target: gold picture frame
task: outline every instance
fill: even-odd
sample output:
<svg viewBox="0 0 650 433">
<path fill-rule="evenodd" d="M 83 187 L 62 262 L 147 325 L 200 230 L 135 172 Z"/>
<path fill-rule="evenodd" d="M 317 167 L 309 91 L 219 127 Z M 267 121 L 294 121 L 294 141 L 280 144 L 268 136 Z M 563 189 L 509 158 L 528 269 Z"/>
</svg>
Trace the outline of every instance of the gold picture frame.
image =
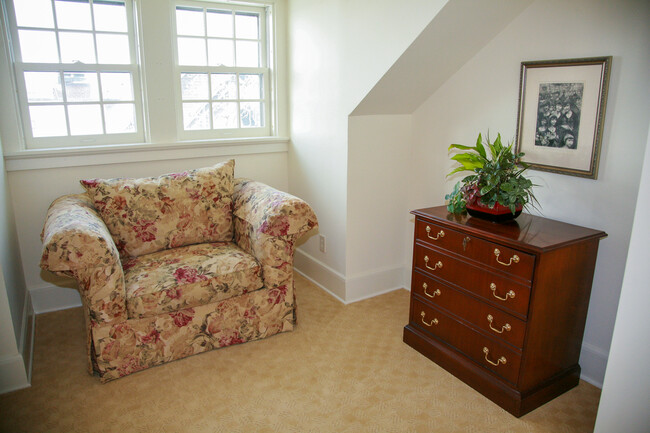
<svg viewBox="0 0 650 433">
<path fill-rule="evenodd" d="M 516 141 L 516 151 L 525 153 L 524 162 L 528 163 L 532 169 L 595 179 L 597 178 L 612 56 L 587 58 L 521 62 L 519 102 Z"/>
</svg>

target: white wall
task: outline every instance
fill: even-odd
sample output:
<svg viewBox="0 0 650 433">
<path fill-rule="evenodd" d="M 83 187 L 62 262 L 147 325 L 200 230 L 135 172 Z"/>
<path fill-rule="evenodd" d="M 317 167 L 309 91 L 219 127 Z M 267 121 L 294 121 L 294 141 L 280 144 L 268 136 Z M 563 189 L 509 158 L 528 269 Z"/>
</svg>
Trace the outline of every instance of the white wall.
<svg viewBox="0 0 650 433">
<path fill-rule="evenodd" d="M 642 1 L 583 0 L 567 1 L 538 0 L 528 8 L 472 59 L 461 68 L 413 114 L 414 151 L 411 184 L 416 186 L 409 201 L 412 208 L 443 204 L 445 195 L 459 178 L 445 181 L 445 176 L 452 166 L 446 150 L 450 143 L 473 144 L 479 131 L 501 132 L 504 139 L 514 139 L 516 128 L 520 62 L 528 60 L 557 59 L 612 55 L 613 61 L 598 180 L 591 180 L 556 174 L 530 171 L 530 177 L 540 186 L 535 190 L 544 216 L 606 231 L 610 236 L 601 241 L 581 359 L 583 377 L 596 384 L 602 384 L 624 269 L 639 184 L 641 165 L 650 116 L 650 57 L 647 50 L 650 45 L 650 4 Z"/>
<path fill-rule="evenodd" d="M 447 1 L 409 0 L 398 4 L 389 0 L 368 1 L 364 0 L 288 0 L 289 65 L 291 136 L 292 142 L 289 159 L 291 192 L 305 199 L 314 207 L 319 219 L 319 232 L 327 237 L 327 253 L 320 252 L 317 237 L 310 238 L 296 258 L 297 265 L 339 297 L 346 299 L 347 256 L 348 174 L 357 168 L 348 166 L 348 116 L 368 92 Z"/>
<path fill-rule="evenodd" d="M 650 204 L 647 199 L 650 195 L 650 131 L 649 131 L 635 215 L 630 244 L 612 342 L 595 428 L 595 433 L 607 433 L 617 431 L 624 431 L 628 433 L 645 433 L 650 427 L 650 413 L 647 408 L 650 397 L 650 376 L 647 372 L 647 366 L 644 360 L 650 359 L 650 300 L 647 291 L 650 278 L 650 268 L 648 264 L 647 244 L 650 239 Z"/>
<path fill-rule="evenodd" d="M 648 267 L 648 239 L 650 239 L 650 227 L 648 223 L 650 216 L 650 204 L 647 199 L 650 195 L 650 131 L 648 131 L 648 139 L 646 147 L 638 199 L 625 271 L 612 342 L 611 354 L 607 363 L 607 369 L 596 420 L 595 433 L 607 433 L 615 431 L 624 431 L 628 433 L 645 433 L 650 427 L 650 413 L 647 408 L 650 397 L 650 376 L 645 362 L 638 362 L 650 358 L 650 314 L 650 297 L 648 297 L 648 281 L 650 281 L 650 267 Z"/>
<path fill-rule="evenodd" d="M 408 234 L 405 223 L 410 215 L 403 210 L 407 207 L 408 174 L 411 155 L 411 115 L 381 115 L 377 116 L 350 116 L 349 121 L 347 220 L 347 275 L 346 301 L 352 301 L 394 289 L 404 287 L 406 261 L 408 247 L 403 241 Z"/>
<path fill-rule="evenodd" d="M 1 145 L 0 148 L 0 393 L 29 386 L 28 375 L 29 362 L 24 361 L 30 357 L 31 346 L 28 334 L 27 320 L 31 317 L 25 309 L 26 291 L 22 268 L 18 253 L 19 247 L 16 233 L 12 202 L 5 174 Z"/>
</svg>

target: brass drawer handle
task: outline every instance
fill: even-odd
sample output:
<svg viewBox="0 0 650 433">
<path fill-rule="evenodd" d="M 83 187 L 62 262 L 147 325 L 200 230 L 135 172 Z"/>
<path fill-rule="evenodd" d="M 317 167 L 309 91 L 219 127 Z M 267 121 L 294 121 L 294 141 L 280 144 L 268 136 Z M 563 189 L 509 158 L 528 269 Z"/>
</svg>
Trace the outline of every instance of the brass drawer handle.
<svg viewBox="0 0 650 433">
<path fill-rule="evenodd" d="M 424 258 L 425 263 L 425 267 L 429 269 L 434 271 L 438 269 L 443 267 L 443 265 L 441 261 L 439 261 L 433 266 L 435 267 L 431 267 L 428 265 L 429 259 L 428 255 L 427 257 L 426 255 Z"/>
<path fill-rule="evenodd" d="M 439 322 L 437 318 L 433 318 L 433 320 L 429 323 L 427 323 L 424 319 L 426 314 L 423 310 L 421 313 L 422 321 L 426 326 L 430 327 L 438 324 Z"/>
<path fill-rule="evenodd" d="M 431 298 L 434 298 L 436 295 L 439 296 L 441 295 L 441 291 L 439 289 L 435 289 L 437 290 L 433 292 L 433 295 L 429 294 L 427 291 L 428 285 L 425 283 L 423 283 L 422 288 L 423 286 L 424 294 L 427 296 Z"/>
<path fill-rule="evenodd" d="M 492 323 L 494 319 L 492 315 L 488 313 L 487 319 L 489 324 L 489 328 L 495 332 L 500 334 L 504 332 L 505 331 L 511 331 L 512 328 L 510 324 L 508 323 L 502 326 L 501 330 L 495 329 L 492 325 Z"/>
<path fill-rule="evenodd" d="M 502 301 L 507 301 L 509 297 L 510 298 L 514 298 L 516 293 L 512 290 L 511 290 L 506 293 L 505 297 L 501 297 L 497 295 L 496 294 L 496 289 L 497 287 L 495 283 L 490 283 L 490 288 L 494 297 Z"/>
<path fill-rule="evenodd" d="M 430 225 L 426 227 L 427 236 L 434 241 L 444 237 L 445 235 L 444 231 L 442 230 L 439 232 L 437 234 L 434 238 L 430 233 L 431 231 Z"/>
<path fill-rule="evenodd" d="M 505 365 L 507 363 L 507 359 L 503 356 L 502 356 L 495 362 L 491 361 L 488 357 L 489 353 L 489 348 L 485 347 L 484 346 L 483 351 L 485 355 L 485 360 L 489 363 L 494 366 L 497 366 L 501 363 Z"/>
<path fill-rule="evenodd" d="M 502 262 L 498 259 L 501 253 L 499 249 L 495 249 L 494 252 L 495 257 L 496 255 L 496 261 L 500 264 L 505 266 L 509 266 L 513 263 L 517 263 L 521 260 L 520 259 L 518 255 L 513 255 L 510 259 L 508 263 Z"/>
</svg>

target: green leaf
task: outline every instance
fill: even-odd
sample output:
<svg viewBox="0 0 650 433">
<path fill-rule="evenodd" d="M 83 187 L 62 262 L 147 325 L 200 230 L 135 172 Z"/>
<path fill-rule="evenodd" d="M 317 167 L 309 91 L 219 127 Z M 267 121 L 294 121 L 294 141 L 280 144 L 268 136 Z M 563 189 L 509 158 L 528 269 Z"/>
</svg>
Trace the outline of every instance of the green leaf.
<svg viewBox="0 0 650 433">
<path fill-rule="evenodd" d="M 482 138 L 480 132 L 476 143 L 476 149 L 479 154 L 485 159 L 487 158 L 487 155 L 484 147 L 482 143 Z"/>
<path fill-rule="evenodd" d="M 481 188 L 479 192 L 480 192 L 481 196 L 487 196 L 489 192 L 490 192 L 492 188 L 489 186 L 483 186 L 485 187 Z"/>
<path fill-rule="evenodd" d="M 466 171 L 467 169 L 463 166 L 456 168 L 446 175 L 448 177 L 454 174 L 462 171 Z"/>
<path fill-rule="evenodd" d="M 477 148 L 459 144 L 451 144 L 448 149 L 448 151 L 451 151 L 452 149 L 469 150 L 477 150 L 475 149 Z"/>
</svg>

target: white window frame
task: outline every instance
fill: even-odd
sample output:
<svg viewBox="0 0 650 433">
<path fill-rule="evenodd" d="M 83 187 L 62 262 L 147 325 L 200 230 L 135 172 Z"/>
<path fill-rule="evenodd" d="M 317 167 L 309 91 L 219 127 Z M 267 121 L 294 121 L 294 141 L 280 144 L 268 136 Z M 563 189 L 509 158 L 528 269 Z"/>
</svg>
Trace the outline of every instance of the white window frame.
<svg viewBox="0 0 650 433">
<path fill-rule="evenodd" d="M 273 26 L 270 18 L 272 13 L 270 4 L 246 2 L 248 3 L 192 0 L 172 0 L 171 10 L 172 24 L 175 104 L 177 108 L 176 115 L 177 135 L 180 140 L 192 140 L 230 138 L 247 138 L 273 136 L 276 130 L 276 116 L 274 104 L 275 99 L 272 72 L 274 63 L 272 46 L 273 36 Z M 259 14 L 260 26 L 260 67 L 192 66 L 179 65 L 179 61 L 176 25 L 176 6 L 203 9 L 205 15 L 205 10 L 213 10 L 237 12 L 253 12 Z M 241 127 L 229 129 L 214 129 L 212 123 L 212 115 L 209 115 L 210 129 L 194 130 L 185 130 L 183 117 L 181 83 L 181 73 L 199 73 L 212 74 L 225 73 L 236 74 L 238 82 L 239 74 L 257 74 L 262 76 L 263 94 L 263 113 L 264 123 L 263 127 Z M 239 99 L 239 95 L 235 101 L 238 105 L 247 100 Z M 207 36 L 198 37 L 207 40 L 211 38 Z M 206 100 L 201 102 L 209 103 L 215 100 Z M 208 78 L 208 87 L 212 81 Z"/>
<path fill-rule="evenodd" d="M 284 0 L 257 0 L 237 1 L 219 0 L 215 2 L 260 7 L 266 10 L 266 30 L 269 72 L 266 85 L 269 91 L 266 112 L 269 130 L 268 135 L 239 137 L 227 134 L 207 136 L 203 138 L 180 137 L 178 133 L 178 108 L 175 101 L 177 89 L 175 85 L 174 49 L 176 43 L 172 20 L 175 11 L 172 0 L 128 0 L 133 7 L 133 20 L 128 23 L 134 27 L 137 52 L 133 51 L 138 63 L 139 80 L 134 78 L 134 92 L 142 92 L 135 101 L 142 106 L 142 137 L 118 143 L 113 134 L 105 140 L 71 144 L 72 136 L 39 148 L 27 143 L 17 88 L 11 34 L 8 22 L 13 10 L 8 11 L 8 1 L 2 0 L 0 6 L 0 96 L 3 102 L 0 106 L 0 141 L 4 153 L 5 167 L 8 171 L 81 166 L 114 163 L 141 162 L 195 157 L 287 152 L 289 147 L 289 119 L 286 66 L 286 12 Z"/>
<path fill-rule="evenodd" d="M 132 0 L 124 0 L 127 17 L 127 26 L 130 56 L 130 64 L 112 64 L 54 63 L 26 63 L 22 61 L 18 31 L 15 14 L 13 7 L 13 0 L 6 0 L 6 17 L 11 40 L 13 67 L 19 109 L 22 122 L 22 129 L 26 150 L 62 148 L 69 148 L 144 142 L 145 136 L 143 95 L 136 40 L 136 30 L 134 24 L 134 9 Z M 33 137 L 29 111 L 29 106 L 42 105 L 38 103 L 28 103 L 24 75 L 25 71 L 50 72 L 97 72 L 127 72 L 131 73 L 134 98 L 136 125 L 136 133 L 108 133 L 93 135 L 70 135 L 70 128 L 69 121 L 65 121 L 68 135 L 55 137 Z M 85 103 L 73 102 L 68 102 L 63 91 L 63 102 L 56 102 L 55 105 L 63 105 L 66 111 L 70 105 L 81 105 Z M 101 105 L 114 103 L 111 101 L 102 101 L 101 80 L 99 86 L 99 102 L 91 103 Z M 74 30 L 58 29 L 55 22 L 54 32 L 59 45 L 59 31 L 74 32 Z M 95 31 L 93 21 L 93 28 L 90 32 L 94 35 L 111 32 Z M 102 125 L 105 131 L 106 125 L 102 108 Z M 54 1 L 52 1 L 53 14 L 54 10 Z"/>
</svg>

